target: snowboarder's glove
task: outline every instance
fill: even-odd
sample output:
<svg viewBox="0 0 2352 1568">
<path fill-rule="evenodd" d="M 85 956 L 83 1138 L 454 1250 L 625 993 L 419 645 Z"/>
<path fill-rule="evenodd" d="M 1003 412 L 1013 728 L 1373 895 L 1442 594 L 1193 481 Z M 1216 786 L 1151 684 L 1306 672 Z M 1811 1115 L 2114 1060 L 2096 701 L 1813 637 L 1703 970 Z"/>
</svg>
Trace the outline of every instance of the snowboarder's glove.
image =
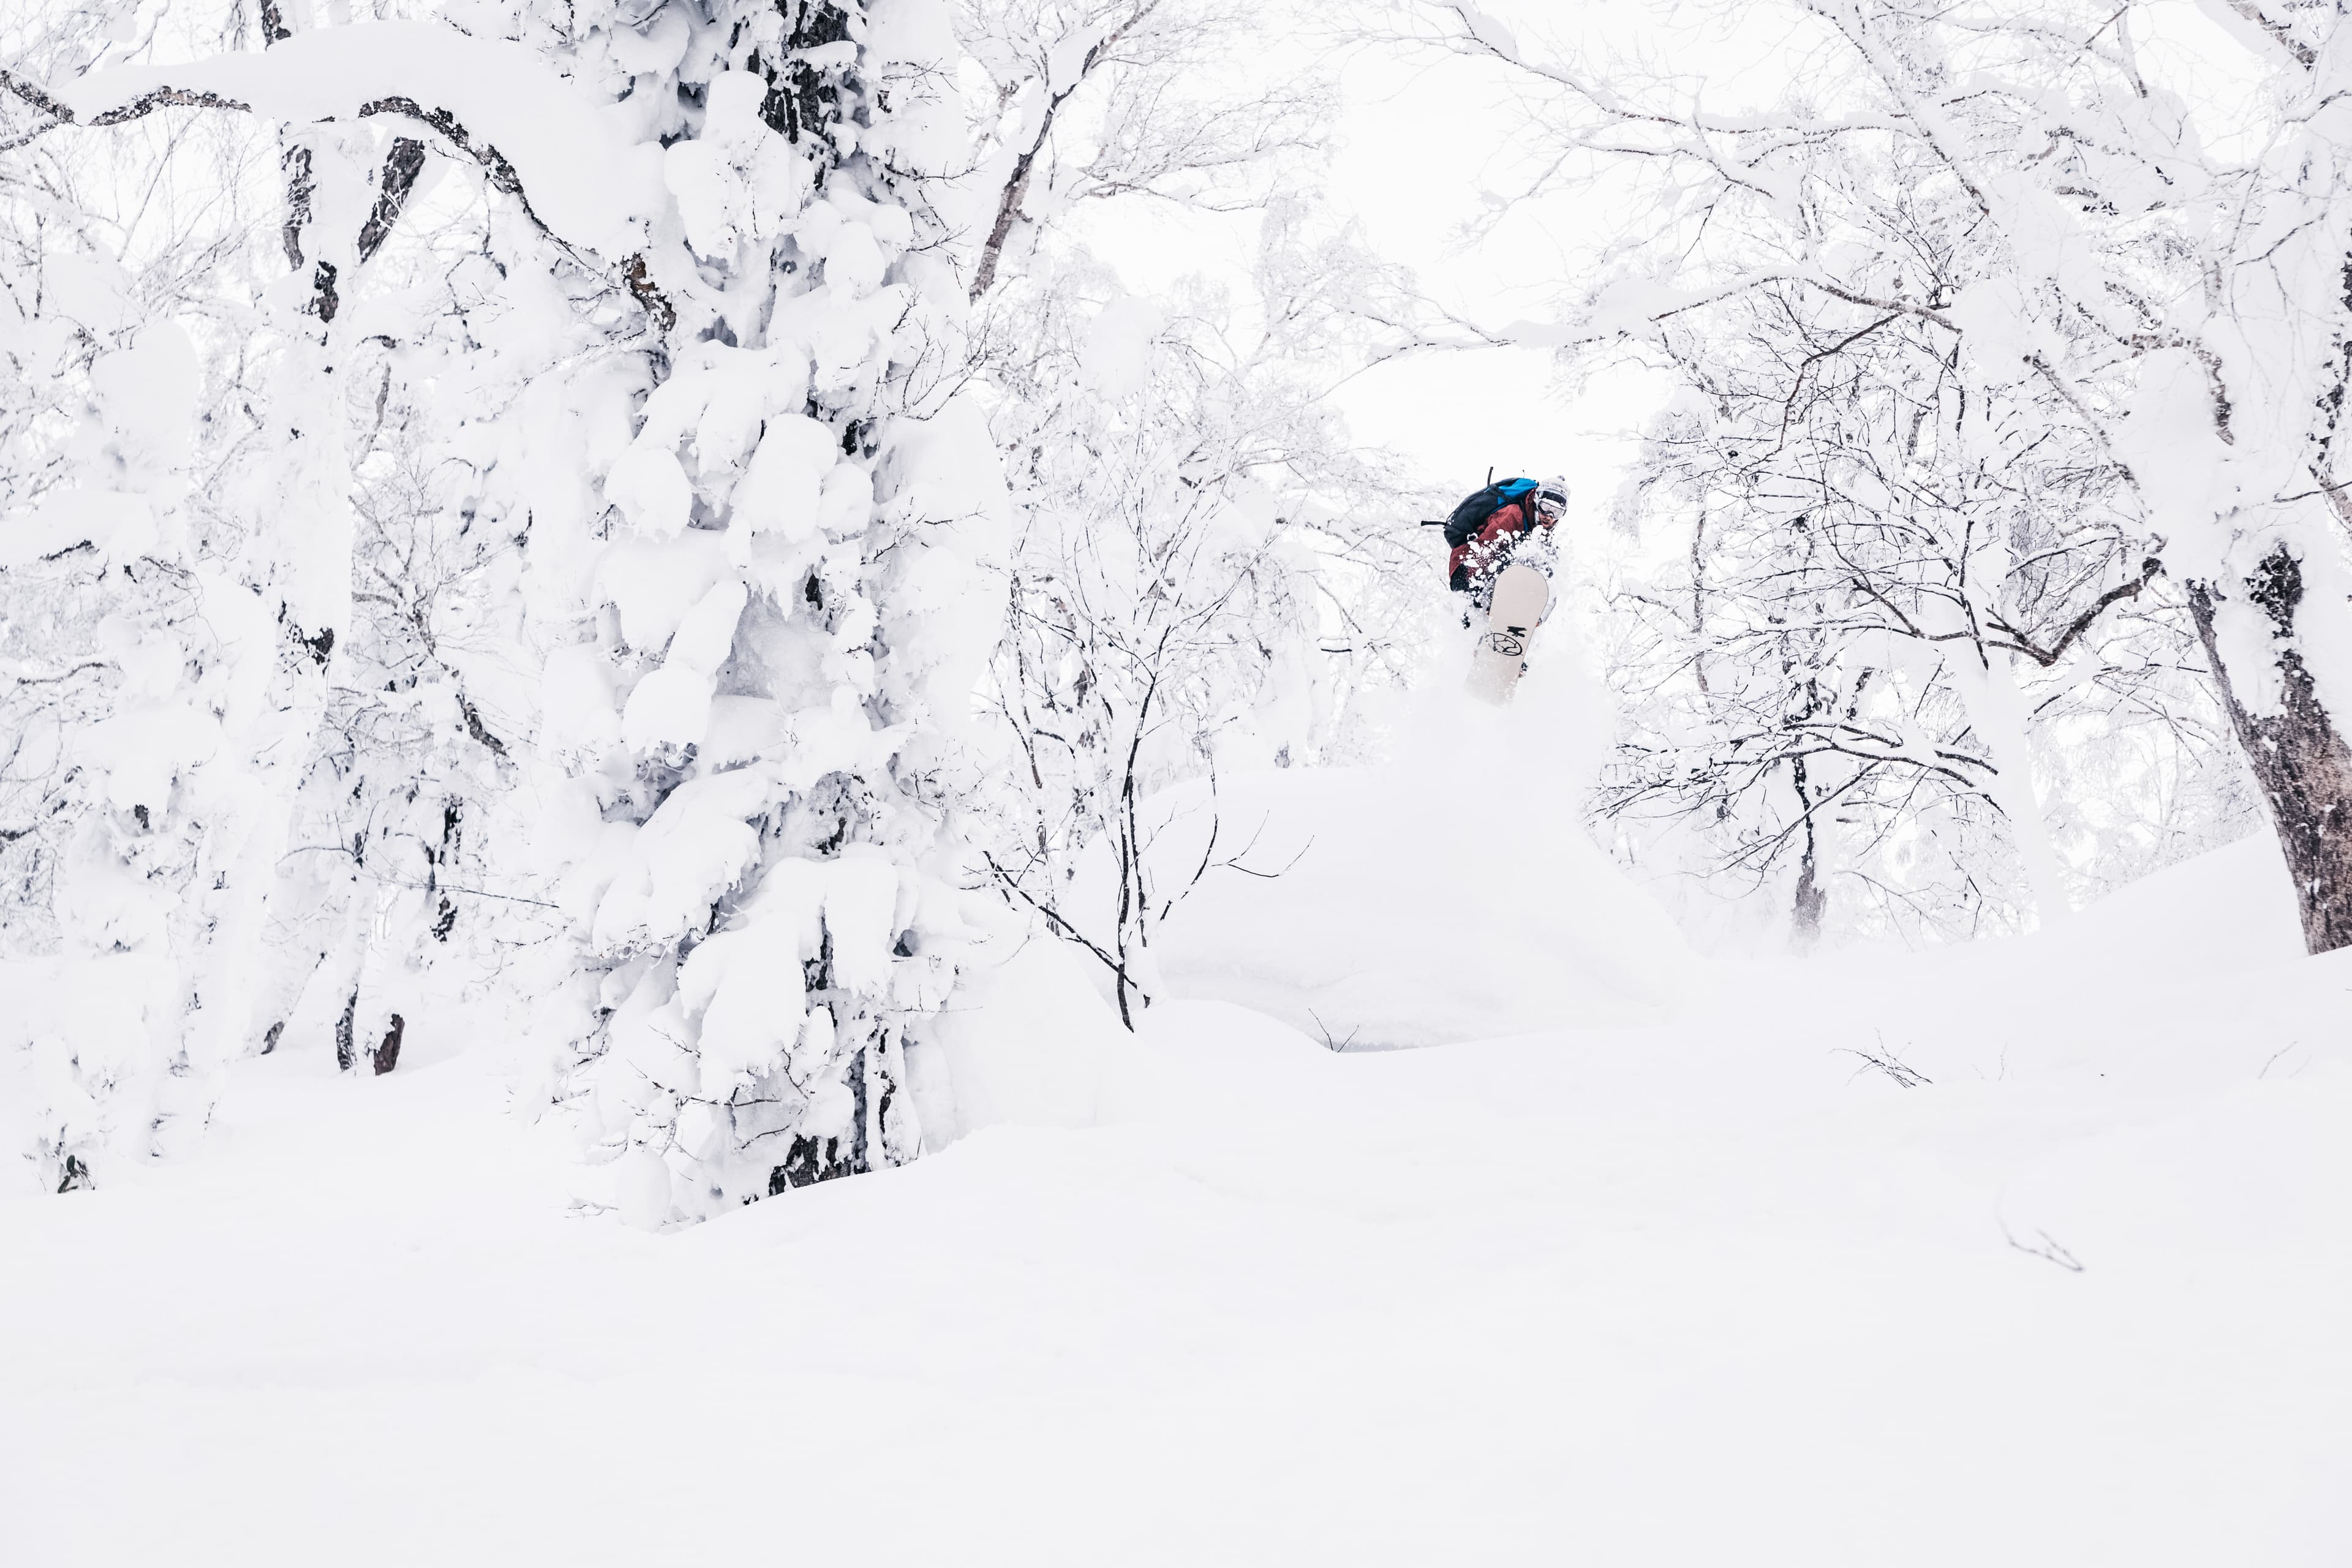
<svg viewBox="0 0 2352 1568">
<path fill-rule="evenodd" d="M 1458 593 L 1466 593 L 1470 591 L 1470 573 L 1466 565 L 1457 565 L 1453 568 L 1449 582 L 1450 590 Z"/>
</svg>

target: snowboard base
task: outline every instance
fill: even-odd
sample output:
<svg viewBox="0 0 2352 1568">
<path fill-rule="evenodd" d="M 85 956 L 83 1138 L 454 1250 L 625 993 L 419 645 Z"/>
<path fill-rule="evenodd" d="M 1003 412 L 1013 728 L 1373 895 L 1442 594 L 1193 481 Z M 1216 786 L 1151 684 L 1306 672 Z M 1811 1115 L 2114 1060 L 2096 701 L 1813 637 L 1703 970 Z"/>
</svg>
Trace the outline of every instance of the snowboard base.
<svg viewBox="0 0 2352 1568">
<path fill-rule="evenodd" d="M 1549 581 L 1540 571 L 1527 565 L 1509 565 L 1498 574 L 1490 597 L 1486 628 L 1474 652 L 1468 682 L 1470 694 L 1496 705 L 1508 701 L 1524 669 L 1527 649 L 1549 602 Z"/>
</svg>

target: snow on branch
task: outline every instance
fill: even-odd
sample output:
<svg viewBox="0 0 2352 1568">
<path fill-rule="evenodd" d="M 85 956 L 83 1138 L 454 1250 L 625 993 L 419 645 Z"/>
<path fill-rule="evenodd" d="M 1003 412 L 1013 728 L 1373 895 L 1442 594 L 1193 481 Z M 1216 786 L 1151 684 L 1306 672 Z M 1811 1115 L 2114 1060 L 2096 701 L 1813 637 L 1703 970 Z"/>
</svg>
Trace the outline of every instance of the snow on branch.
<svg viewBox="0 0 2352 1568">
<path fill-rule="evenodd" d="M 658 147 L 635 142 L 623 117 L 561 75 L 539 54 L 518 43 L 473 37 L 426 22 L 387 22 L 320 29 L 289 37 L 263 53 L 233 55 L 169 67 L 127 67 L 103 70 L 53 90 L 0 72 L 0 87 L 62 125 L 112 126 L 166 107 L 205 107 L 252 112 L 284 121 L 322 123 L 392 113 L 430 130 L 450 151 L 484 169 L 497 189 L 520 200 L 534 222 L 564 242 L 615 258 L 642 250 L 646 226 L 663 205 Z"/>
<path fill-rule="evenodd" d="M 2254 0 L 2221 0 L 2221 5 L 2205 4 L 2201 8 L 2219 20 L 2230 15 L 2252 25 L 2270 45 L 2284 52 L 2298 66 L 2307 70 L 2316 66 L 2319 53 L 2309 44 L 2294 37 L 2288 25 L 2266 14 Z"/>
</svg>

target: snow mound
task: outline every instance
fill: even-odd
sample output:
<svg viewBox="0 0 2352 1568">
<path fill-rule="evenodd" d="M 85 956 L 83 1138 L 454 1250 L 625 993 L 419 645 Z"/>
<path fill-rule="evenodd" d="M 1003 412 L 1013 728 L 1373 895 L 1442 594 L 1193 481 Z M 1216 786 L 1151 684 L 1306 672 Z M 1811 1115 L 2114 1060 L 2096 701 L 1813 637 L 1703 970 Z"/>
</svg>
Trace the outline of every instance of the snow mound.
<svg viewBox="0 0 2352 1568">
<path fill-rule="evenodd" d="M 2113 891 L 2051 927 L 2028 934 L 1910 951 L 1889 940 L 1820 954 L 1801 972 L 1762 960 L 1726 965 L 1727 984 L 1778 984 L 1763 976 L 1811 973 L 1810 984 L 1827 985 L 1860 1011 L 1893 1019 L 1914 1014 L 1918 994 L 1969 995 L 1975 1009 L 1966 1024 L 1948 1011 L 1905 1026 L 1913 1038 L 1976 1026 L 1987 1017 L 2017 1033 L 2040 1029 L 2053 1009 L 2126 990 L 2200 985 L 2212 995 L 2235 996 L 2245 993 L 2235 978 L 2302 963 L 2305 952 L 2294 891 L 2274 837 L 2266 831 L 2195 857 Z"/>
<path fill-rule="evenodd" d="M 2293 885 L 2274 835 L 2266 827 L 2240 842 L 2187 859 L 2110 893 L 2046 934 L 2051 944 L 2077 953 L 2084 963 L 2175 973 L 2226 974 L 2302 958 L 2306 952 Z"/>
<path fill-rule="evenodd" d="M 1376 768 L 1255 772 L 1170 792 L 1152 802 L 1161 832 L 1150 847 L 1161 895 L 1177 891 L 1205 858 L 1208 867 L 1151 939 L 1161 984 L 1176 996 L 1237 1002 L 1349 1049 L 1420 1046 L 1551 1027 L 1633 1024 L 1657 1020 L 1680 989 L 1692 956 L 1666 911 L 1615 866 L 1582 826 L 1582 794 L 1610 740 L 1608 713 L 1565 626 L 1551 626 L 1513 705 L 1492 710 L 1469 700 L 1452 681 L 1428 694 L 1403 727 L 1395 761 Z"/>
<path fill-rule="evenodd" d="M 940 1149 L 985 1126 L 1010 1125 L 1075 1130 L 1149 1116 L 1160 1100 L 1149 1060 L 1107 1006 L 1091 994 L 1076 952 L 1050 940 L 1034 939 L 1010 947 L 982 948 L 966 972 L 955 1004 L 933 1021 L 927 1038 L 908 1046 L 908 1067 L 928 1148 Z"/>
</svg>

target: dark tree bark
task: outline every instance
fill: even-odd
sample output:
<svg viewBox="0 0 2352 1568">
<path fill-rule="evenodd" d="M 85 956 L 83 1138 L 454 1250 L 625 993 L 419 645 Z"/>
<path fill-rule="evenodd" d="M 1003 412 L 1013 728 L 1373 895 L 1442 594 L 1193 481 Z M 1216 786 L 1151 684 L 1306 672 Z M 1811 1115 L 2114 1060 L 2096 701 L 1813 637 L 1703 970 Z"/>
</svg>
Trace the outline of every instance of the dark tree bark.
<svg viewBox="0 0 2352 1568">
<path fill-rule="evenodd" d="M 1803 841 L 1792 907 L 1791 945 L 1798 953 L 1809 952 L 1819 942 L 1828 893 L 1818 879 L 1818 848 L 1813 821 L 1816 804 L 1811 797 L 1805 762 L 1801 755 L 1791 762 L 1792 781 L 1802 812 Z"/>
<path fill-rule="evenodd" d="M 2247 710 L 2221 656 L 2215 630 L 2216 607 L 2225 595 L 2208 584 L 2190 584 L 2189 597 L 2193 618 L 2228 715 L 2266 801 L 2295 889 L 2307 951 L 2315 954 L 2352 945 L 2352 748 L 2318 696 L 2316 684 L 2296 645 L 2296 620 L 2305 595 L 2301 562 L 2282 543 L 2244 583 L 2242 589 L 2273 626 L 2282 695 L 2277 712 L 2258 714 Z"/>
<path fill-rule="evenodd" d="M 422 142 L 407 138 L 395 138 L 379 177 L 377 198 L 358 238 L 358 257 L 362 264 L 372 259 L 392 232 L 423 170 L 427 151 Z"/>
<path fill-rule="evenodd" d="M 983 245 L 969 295 L 976 302 L 994 286 L 1005 247 L 1016 225 L 1024 218 L 1024 206 L 1037 160 L 1050 139 L 1059 110 L 1139 25 L 1157 10 L 1160 0 L 1142 0 L 1126 20 L 1090 47 L 1079 64 L 1076 78 L 1058 92 L 1053 91 L 1050 77 L 1040 83 L 1048 95 L 1043 113 L 1027 145 L 1017 154 L 999 195 L 997 210 Z"/>
<path fill-rule="evenodd" d="M 771 1170 L 767 1193 L 772 1197 L 791 1189 L 868 1172 L 873 1168 L 866 1133 L 869 1097 L 868 1075 L 876 1066 L 874 1052 L 863 1053 L 849 1075 L 854 1110 L 848 1136 L 818 1138 L 803 1132 L 793 1137 L 783 1163 Z M 894 1088 L 886 1079 L 882 1085 L 883 1104 L 886 1109 Z"/>
<path fill-rule="evenodd" d="M 398 1013 L 390 1015 L 388 1028 L 382 1041 L 371 1055 L 373 1074 L 380 1076 L 392 1072 L 397 1065 L 404 1031 L 404 1016 Z"/>
</svg>

